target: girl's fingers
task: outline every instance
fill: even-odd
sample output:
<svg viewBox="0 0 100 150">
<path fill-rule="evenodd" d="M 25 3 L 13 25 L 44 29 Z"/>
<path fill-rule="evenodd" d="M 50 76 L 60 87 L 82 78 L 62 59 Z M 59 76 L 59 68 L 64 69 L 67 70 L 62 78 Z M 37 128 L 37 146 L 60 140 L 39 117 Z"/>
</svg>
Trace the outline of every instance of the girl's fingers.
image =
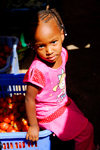
<svg viewBox="0 0 100 150">
<path fill-rule="evenodd" d="M 26 137 L 27 140 L 32 140 L 33 138 L 31 135 L 27 134 Z"/>
<path fill-rule="evenodd" d="M 38 141 L 39 139 L 39 137 L 37 137 L 36 136 L 35 141 Z"/>
<path fill-rule="evenodd" d="M 34 135 L 34 137 L 30 135 L 27 134 L 26 137 L 26 139 L 31 141 L 31 139 L 34 143 L 34 141 L 38 141 L 39 137 L 35 137 Z"/>
<path fill-rule="evenodd" d="M 26 135 L 26 140 L 28 140 L 28 136 L 29 137 L 27 133 Z"/>
<path fill-rule="evenodd" d="M 34 141 L 38 141 L 39 138 L 38 137 L 34 137 L 31 139 L 34 143 Z"/>
<path fill-rule="evenodd" d="M 35 140 L 36 142 L 36 138 L 34 136 L 31 140 L 34 142 Z"/>
</svg>

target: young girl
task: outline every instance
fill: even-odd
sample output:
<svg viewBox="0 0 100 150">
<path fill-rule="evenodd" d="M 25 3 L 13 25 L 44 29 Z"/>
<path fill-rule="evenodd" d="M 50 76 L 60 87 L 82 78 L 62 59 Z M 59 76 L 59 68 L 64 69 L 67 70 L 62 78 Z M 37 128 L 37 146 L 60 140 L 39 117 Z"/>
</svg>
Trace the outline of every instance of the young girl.
<svg viewBox="0 0 100 150">
<path fill-rule="evenodd" d="M 36 53 L 36 56 L 24 78 L 24 82 L 27 83 L 27 89 L 25 102 L 27 114 L 30 126 L 25 138 L 33 141 L 37 141 L 39 137 L 39 128 L 51 130 L 57 137 L 63 141 L 74 139 L 75 141 L 75 150 L 94 150 L 93 137 L 93 127 L 88 120 L 77 107 L 72 100 L 67 96 L 66 91 L 66 84 L 65 79 L 66 75 L 65 70 L 65 65 L 68 59 L 68 54 L 66 50 L 62 46 L 65 36 L 64 26 L 60 17 L 54 8 L 50 10 L 43 10 L 38 12 L 38 16 L 37 23 L 35 23 L 35 31 L 33 35 L 33 41 L 32 45 Z"/>
</svg>

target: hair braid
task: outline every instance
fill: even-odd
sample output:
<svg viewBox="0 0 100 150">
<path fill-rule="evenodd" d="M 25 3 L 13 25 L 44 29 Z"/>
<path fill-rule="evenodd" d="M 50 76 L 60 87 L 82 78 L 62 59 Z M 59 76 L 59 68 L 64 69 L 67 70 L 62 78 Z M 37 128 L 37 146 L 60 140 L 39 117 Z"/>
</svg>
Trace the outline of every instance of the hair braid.
<svg viewBox="0 0 100 150">
<path fill-rule="evenodd" d="M 61 30 L 63 29 L 65 36 L 67 35 L 63 22 L 59 14 L 56 10 L 57 9 L 48 9 L 44 10 L 37 11 L 39 10 L 37 10 L 33 12 L 30 12 L 30 14 L 27 18 L 26 25 L 27 28 L 24 33 L 25 33 L 26 40 L 27 40 L 29 44 L 30 42 L 30 41 L 34 40 L 34 36 L 36 28 L 37 28 L 39 19 L 46 23 L 47 22 L 51 19 L 54 19 L 56 22 L 60 30 Z"/>
<path fill-rule="evenodd" d="M 57 9 L 49 9 L 51 10 L 47 9 L 46 10 L 42 10 L 38 12 L 38 14 L 41 20 L 44 20 L 45 24 L 47 22 L 52 18 L 54 18 L 59 28 L 64 30 L 65 36 L 67 35 L 63 22 L 59 14 L 56 10 Z"/>
</svg>

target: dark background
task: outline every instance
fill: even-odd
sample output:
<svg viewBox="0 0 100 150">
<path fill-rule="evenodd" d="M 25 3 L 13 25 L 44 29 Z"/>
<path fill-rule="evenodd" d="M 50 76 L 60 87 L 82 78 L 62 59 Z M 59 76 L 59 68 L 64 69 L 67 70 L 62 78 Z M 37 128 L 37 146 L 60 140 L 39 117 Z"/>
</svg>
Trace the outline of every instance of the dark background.
<svg viewBox="0 0 100 150">
<path fill-rule="evenodd" d="M 41 7 L 45 8 L 45 6 L 49 3 L 51 7 L 56 7 L 56 8 L 59 12 L 62 18 L 65 25 L 66 30 L 68 34 L 64 42 L 64 47 L 65 47 L 72 44 L 80 48 L 76 50 L 68 50 L 69 55 L 69 59 L 66 68 L 67 77 L 66 78 L 68 95 L 73 99 L 86 116 L 92 123 L 94 126 L 95 140 L 95 144 L 100 144 L 100 81 L 100 45 L 100 41 L 99 43 L 100 37 L 100 0 L 83 0 L 85 1 L 77 0 L 62 0 L 56 1 L 58 0 L 52 1 L 54 0 L 43 1 L 29 0 L 31 1 L 25 0 L 27 1 L 20 0 L 13 2 L 15 1 L 9 0 L 1 0 L 0 3 L 0 35 L 14 35 L 20 38 L 20 34 L 25 30 L 26 19 L 25 10 L 24 11 L 20 11 L 17 9 L 22 8 L 28 8 L 33 9 L 37 7 L 40 9 Z M 28 68 L 32 61 L 32 56 L 29 52 L 26 57 L 20 62 L 20 69 L 28 69 Z M 90 44 L 90 48 L 85 48 L 85 44 Z"/>
</svg>

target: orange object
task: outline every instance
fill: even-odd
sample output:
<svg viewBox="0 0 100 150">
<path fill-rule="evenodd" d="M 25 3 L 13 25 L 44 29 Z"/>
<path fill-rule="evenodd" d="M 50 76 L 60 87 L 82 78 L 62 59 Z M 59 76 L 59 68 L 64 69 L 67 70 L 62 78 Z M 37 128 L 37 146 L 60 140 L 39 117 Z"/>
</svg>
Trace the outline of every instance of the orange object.
<svg viewBox="0 0 100 150">
<path fill-rule="evenodd" d="M 0 129 L 5 130 L 5 131 L 9 128 L 9 124 L 5 122 L 1 122 L 3 123 L 0 123 Z"/>
</svg>

